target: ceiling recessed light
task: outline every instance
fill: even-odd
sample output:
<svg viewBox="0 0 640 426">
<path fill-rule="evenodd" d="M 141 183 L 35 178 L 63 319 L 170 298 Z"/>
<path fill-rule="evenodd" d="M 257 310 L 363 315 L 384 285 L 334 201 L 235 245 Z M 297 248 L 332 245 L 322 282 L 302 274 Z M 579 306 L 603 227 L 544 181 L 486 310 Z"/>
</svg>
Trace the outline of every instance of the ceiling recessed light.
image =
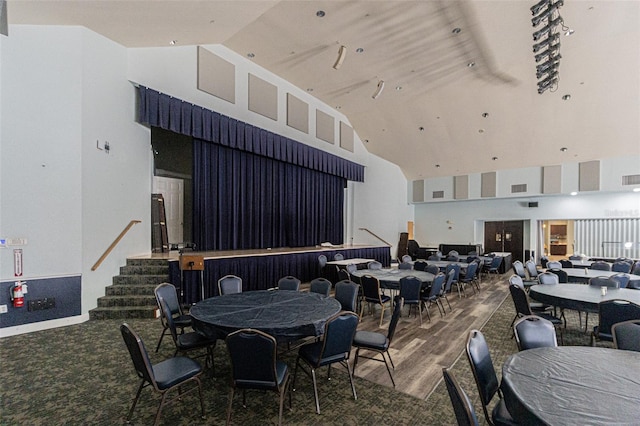
<svg viewBox="0 0 640 426">
<path fill-rule="evenodd" d="M 316 12 L 316 16 L 321 18 L 325 16 L 325 12 L 323 10 L 319 10 Z"/>
<path fill-rule="evenodd" d="M 177 44 L 177 40 L 172 40 L 168 43 L 171 45 L 173 45 Z"/>
<path fill-rule="evenodd" d="M 422 126 L 420 126 L 419 129 L 419 131 L 423 131 L 426 129 Z"/>
<path fill-rule="evenodd" d="M 404 88 L 401 86 L 396 86 L 395 89 L 396 91 L 400 91 Z"/>
<path fill-rule="evenodd" d="M 255 56 L 255 54 L 250 52 L 251 53 L 247 53 L 247 57 L 250 58 L 254 58 Z"/>
<path fill-rule="evenodd" d="M 457 27 L 453 29 L 452 32 L 454 34 L 459 34 L 461 32 L 461 28 Z"/>
<path fill-rule="evenodd" d="M 575 196 L 579 193 L 575 191 L 574 191 L 570 193 L 571 196 Z"/>
<path fill-rule="evenodd" d="M 471 61 L 472 62 L 468 62 L 467 65 L 470 68 L 474 67 L 476 65 L 475 62 Z"/>
<path fill-rule="evenodd" d="M 436 164 L 435 166 L 436 168 L 440 168 L 440 164 Z"/>
<path fill-rule="evenodd" d="M 479 133 L 481 134 L 485 132 L 485 130 L 483 129 L 479 129 L 478 132 Z"/>
<path fill-rule="evenodd" d="M 314 89 L 312 88 L 307 88 L 306 91 L 309 92 L 313 92 Z"/>
<path fill-rule="evenodd" d="M 566 152 L 568 149 L 567 147 L 563 147 L 559 150 L 562 152 Z"/>
<path fill-rule="evenodd" d="M 492 157 L 493 162 L 494 161 L 498 160 L 498 157 L 494 157 L 496 156 Z"/>
<path fill-rule="evenodd" d="M 369 143 L 369 140 L 367 139 L 364 140 L 365 143 Z"/>
<path fill-rule="evenodd" d="M 486 118 L 487 117 L 489 116 L 489 113 L 485 112 L 483 114 L 482 112 L 482 117 Z"/>
<path fill-rule="evenodd" d="M 356 53 L 363 53 L 364 51 L 364 49 L 360 47 L 356 49 Z"/>
<path fill-rule="evenodd" d="M 571 95 L 570 94 L 566 94 L 562 96 L 562 99 L 566 101 L 566 100 L 570 100 L 571 99 Z"/>
</svg>

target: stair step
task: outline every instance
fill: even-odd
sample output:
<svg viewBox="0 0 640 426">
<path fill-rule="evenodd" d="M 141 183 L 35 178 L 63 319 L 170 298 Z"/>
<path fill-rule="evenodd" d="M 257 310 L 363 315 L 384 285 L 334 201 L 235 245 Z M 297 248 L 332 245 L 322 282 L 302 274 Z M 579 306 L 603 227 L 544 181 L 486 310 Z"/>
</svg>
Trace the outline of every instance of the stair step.
<svg viewBox="0 0 640 426">
<path fill-rule="evenodd" d="M 168 259 L 143 259 L 127 258 L 127 266 L 168 266 Z"/>
<path fill-rule="evenodd" d="M 169 275 L 122 275 L 114 276 L 112 280 L 112 285 L 156 285 L 165 282 L 169 282 Z"/>
<path fill-rule="evenodd" d="M 164 265 L 129 265 L 120 267 L 120 275 L 169 275 L 169 268 L 168 263 Z"/>
<path fill-rule="evenodd" d="M 91 320 L 120 319 L 139 318 L 155 318 L 155 307 L 99 307 L 89 311 L 90 319 Z"/>
<path fill-rule="evenodd" d="M 157 304 L 155 296 L 143 295 L 138 295 L 134 296 L 128 295 L 123 296 L 105 296 L 98 298 L 98 307 L 151 307 L 155 308 Z"/>
<path fill-rule="evenodd" d="M 155 296 L 154 291 L 156 285 L 147 285 L 143 284 L 137 285 L 128 285 L 125 284 L 121 285 L 113 285 L 105 287 L 105 292 L 106 296 L 111 296 L 142 295 Z"/>
</svg>

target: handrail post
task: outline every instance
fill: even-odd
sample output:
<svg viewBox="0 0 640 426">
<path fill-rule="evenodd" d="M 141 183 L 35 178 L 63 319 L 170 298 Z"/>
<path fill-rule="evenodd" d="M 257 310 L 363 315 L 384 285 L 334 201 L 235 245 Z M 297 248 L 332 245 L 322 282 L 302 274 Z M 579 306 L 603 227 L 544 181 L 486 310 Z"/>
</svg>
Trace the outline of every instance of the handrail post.
<svg viewBox="0 0 640 426">
<path fill-rule="evenodd" d="M 135 224 L 141 223 L 141 220 L 131 220 L 129 223 L 118 236 L 105 251 L 91 269 L 93 272 L 97 269 L 104 260 L 111 252 L 124 236 Z"/>
</svg>

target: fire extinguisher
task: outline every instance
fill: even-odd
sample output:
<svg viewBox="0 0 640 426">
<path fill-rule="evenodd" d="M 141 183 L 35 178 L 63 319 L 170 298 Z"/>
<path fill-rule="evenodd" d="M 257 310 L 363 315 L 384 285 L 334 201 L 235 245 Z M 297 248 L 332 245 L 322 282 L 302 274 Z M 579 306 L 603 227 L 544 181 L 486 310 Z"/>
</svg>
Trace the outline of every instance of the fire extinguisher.
<svg viewBox="0 0 640 426">
<path fill-rule="evenodd" d="M 24 282 L 18 280 L 11 289 L 11 299 L 13 303 L 14 308 L 19 308 L 24 306 L 24 297 L 23 288 Z"/>
</svg>

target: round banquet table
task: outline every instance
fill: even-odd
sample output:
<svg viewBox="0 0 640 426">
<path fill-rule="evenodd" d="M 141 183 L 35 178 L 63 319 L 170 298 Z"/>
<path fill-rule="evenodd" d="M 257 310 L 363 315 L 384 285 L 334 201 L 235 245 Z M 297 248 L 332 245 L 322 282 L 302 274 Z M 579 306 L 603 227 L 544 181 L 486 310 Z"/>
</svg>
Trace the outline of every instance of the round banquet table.
<svg viewBox="0 0 640 426">
<path fill-rule="evenodd" d="M 640 276 L 638 275 L 608 271 L 594 270 L 587 268 L 564 268 L 561 270 L 566 271 L 570 281 L 575 282 L 588 282 L 590 278 L 599 277 L 608 277 L 619 274 L 629 276 L 630 280 L 629 284 L 633 286 L 634 285 L 640 285 Z"/>
<path fill-rule="evenodd" d="M 557 284 L 555 285 L 535 285 L 530 287 L 529 292 L 529 296 L 533 299 L 540 302 L 562 308 L 576 310 L 586 312 L 598 312 L 598 304 L 603 300 L 621 299 L 640 304 L 640 290 L 625 288 L 619 289 L 609 288 L 606 295 L 602 297 L 600 287 L 581 284 Z"/>
<path fill-rule="evenodd" d="M 502 390 L 508 410 L 517 423 L 527 425 L 538 425 L 542 424 L 557 425 L 637 425 L 639 421 L 640 407 L 640 353 L 615 349 L 578 346 L 564 346 L 551 348 L 539 348 L 522 351 L 510 356 L 504 363 L 502 371 Z"/>
<path fill-rule="evenodd" d="M 370 275 L 378 279 L 382 288 L 392 289 L 396 290 L 399 289 L 399 283 L 401 278 L 409 276 L 414 276 L 422 282 L 423 287 L 428 286 L 433 282 L 434 275 L 429 272 L 414 270 L 391 269 L 386 268 L 378 270 L 364 269 L 353 272 L 352 275 L 359 277 L 366 275 Z"/>
<path fill-rule="evenodd" d="M 325 321 L 341 311 L 341 304 L 336 299 L 315 293 L 284 290 L 262 290 L 260 291 L 251 291 L 208 298 L 195 304 L 190 310 L 194 330 L 209 337 L 224 335 L 243 328 L 253 328 L 267 333 L 275 337 L 279 341 L 290 341 L 309 336 L 318 336 L 324 333 Z"/>
</svg>

